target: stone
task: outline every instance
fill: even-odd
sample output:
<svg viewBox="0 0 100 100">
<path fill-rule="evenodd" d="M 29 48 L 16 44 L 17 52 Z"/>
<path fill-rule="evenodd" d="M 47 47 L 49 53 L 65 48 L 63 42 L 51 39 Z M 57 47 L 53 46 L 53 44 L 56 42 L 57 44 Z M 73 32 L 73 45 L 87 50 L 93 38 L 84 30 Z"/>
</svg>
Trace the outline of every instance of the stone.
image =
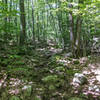
<svg viewBox="0 0 100 100">
<path fill-rule="evenodd" d="M 100 53 L 100 37 L 93 37 L 93 46 L 92 44 L 91 52 L 96 53 Z"/>
<path fill-rule="evenodd" d="M 87 83 L 87 79 L 86 76 L 80 73 L 75 73 L 73 80 L 73 85 L 76 84 L 83 85 Z"/>
<path fill-rule="evenodd" d="M 89 86 L 88 89 L 90 91 L 100 92 L 100 87 L 96 85 L 91 85 L 93 86 Z"/>
<path fill-rule="evenodd" d="M 72 57 L 72 53 L 70 52 L 64 55 L 66 57 Z"/>
</svg>

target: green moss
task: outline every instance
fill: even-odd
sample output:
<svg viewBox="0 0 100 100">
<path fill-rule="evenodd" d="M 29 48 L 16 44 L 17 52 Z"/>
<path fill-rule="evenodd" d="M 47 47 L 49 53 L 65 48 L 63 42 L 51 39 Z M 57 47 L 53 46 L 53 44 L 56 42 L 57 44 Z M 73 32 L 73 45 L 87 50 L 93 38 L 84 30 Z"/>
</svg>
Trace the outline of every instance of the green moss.
<svg viewBox="0 0 100 100">
<path fill-rule="evenodd" d="M 65 70 L 65 68 L 61 66 L 60 67 L 56 67 L 55 70 L 56 71 L 60 71 L 64 72 Z"/>
<path fill-rule="evenodd" d="M 22 57 L 18 55 L 9 55 L 8 57 L 11 59 L 21 59 Z"/>
<path fill-rule="evenodd" d="M 81 63 L 77 60 L 72 62 L 75 64 L 77 64 Z"/>
<path fill-rule="evenodd" d="M 20 98 L 16 96 L 12 96 L 9 100 L 20 100 Z"/>
<path fill-rule="evenodd" d="M 15 61 L 11 64 L 14 65 L 23 65 L 26 64 L 22 61 Z"/>
<path fill-rule="evenodd" d="M 48 83 L 52 83 L 53 81 L 53 83 L 57 82 L 58 78 L 57 75 L 49 75 L 45 77 L 42 79 L 43 82 Z"/>
<path fill-rule="evenodd" d="M 50 86 L 49 84 L 49 90 L 55 90 L 57 88 L 55 86 L 51 84 Z"/>
</svg>

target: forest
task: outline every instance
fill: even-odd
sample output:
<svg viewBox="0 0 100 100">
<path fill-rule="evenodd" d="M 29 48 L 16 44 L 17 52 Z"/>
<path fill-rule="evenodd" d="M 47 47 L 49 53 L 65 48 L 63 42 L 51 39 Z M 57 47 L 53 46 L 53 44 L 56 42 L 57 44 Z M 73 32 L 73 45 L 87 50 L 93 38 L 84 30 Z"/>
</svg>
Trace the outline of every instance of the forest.
<svg viewBox="0 0 100 100">
<path fill-rule="evenodd" d="M 0 100 L 100 100 L 100 0 L 0 0 Z"/>
</svg>

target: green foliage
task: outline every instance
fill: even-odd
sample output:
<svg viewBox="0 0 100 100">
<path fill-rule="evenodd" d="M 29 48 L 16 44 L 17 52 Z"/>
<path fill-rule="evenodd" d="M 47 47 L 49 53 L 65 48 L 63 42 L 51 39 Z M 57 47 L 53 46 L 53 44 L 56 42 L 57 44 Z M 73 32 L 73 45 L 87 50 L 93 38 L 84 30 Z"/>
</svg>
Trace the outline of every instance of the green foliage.
<svg viewBox="0 0 100 100">
<path fill-rule="evenodd" d="M 34 99 L 35 100 L 41 100 L 39 97 L 35 96 Z"/>
<path fill-rule="evenodd" d="M 15 96 L 13 96 L 8 100 L 20 100 L 19 97 Z"/>
<path fill-rule="evenodd" d="M 69 99 L 67 100 L 84 100 L 82 99 L 77 97 L 73 97 Z"/>
<path fill-rule="evenodd" d="M 70 75 L 68 76 L 72 76 L 76 73 L 79 73 L 81 71 L 77 70 L 73 70 L 71 67 L 70 69 L 66 70 L 66 74 Z"/>
<path fill-rule="evenodd" d="M 10 76 L 11 75 L 12 76 L 13 74 L 15 78 L 17 76 L 15 75 L 23 77 L 24 80 L 24 78 L 27 79 L 28 78 L 29 79 L 33 78 L 29 76 L 33 76 L 31 75 L 33 74 L 31 69 L 27 66 L 26 67 L 16 66 L 11 65 L 13 66 L 9 65 L 8 65 L 7 70 Z"/>
<path fill-rule="evenodd" d="M 76 60 L 72 62 L 75 64 L 80 64 L 79 60 Z"/>
<path fill-rule="evenodd" d="M 58 81 L 58 76 L 56 75 L 51 75 L 44 77 L 42 80 L 43 82 L 48 83 L 54 83 Z"/>
<path fill-rule="evenodd" d="M 24 65 L 26 64 L 22 61 L 15 61 L 11 63 L 13 64 L 11 65 L 20 65 L 18 66 L 23 65 Z"/>
<path fill-rule="evenodd" d="M 65 68 L 62 66 L 58 67 L 57 68 L 56 66 L 55 71 L 61 72 L 65 72 Z"/>
<path fill-rule="evenodd" d="M 22 57 L 18 55 L 9 55 L 9 57 L 8 55 L 9 59 L 13 59 L 20 60 Z"/>
<path fill-rule="evenodd" d="M 55 90 L 57 88 L 55 86 L 51 84 L 50 86 L 49 84 L 49 90 Z"/>
<path fill-rule="evenodd" d="M 30 86 L 24 86 L 28 88 L 26 89 L 25 89 L 23 94 L 24 98 L 27 97 L 31 96 L 32 88 L 31 84 Z"/>
</svg>

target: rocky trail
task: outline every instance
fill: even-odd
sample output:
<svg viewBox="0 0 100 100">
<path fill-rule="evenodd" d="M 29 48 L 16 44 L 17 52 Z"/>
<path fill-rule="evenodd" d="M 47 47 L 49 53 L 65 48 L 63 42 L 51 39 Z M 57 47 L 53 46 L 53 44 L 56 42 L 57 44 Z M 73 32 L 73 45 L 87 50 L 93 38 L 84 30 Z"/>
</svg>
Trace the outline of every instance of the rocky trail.
<svg viewBox="0 0 100 100">
<path fill-rule="evenodd" d="M 0 100 L 100 100 L 100 62 L 100 58 L 89 56 L 91 57 L 85 57 L 78 59 L 74 59 L 64 55 L 66 55 L 66 53 L 61 54 L 62 50 L 60 49 L 56 49 L 52 47 L 50 48 L 45 48 L 34 50 L 34 53 L 27 54 L 25 55 L 21 55 L 17 54 L 16 48 L 11 49 L 7 50 L 10 52 L 2 52 L 0 58 Z M 83 79 L 86 78 L 86 80 Z"/>
</svg>

